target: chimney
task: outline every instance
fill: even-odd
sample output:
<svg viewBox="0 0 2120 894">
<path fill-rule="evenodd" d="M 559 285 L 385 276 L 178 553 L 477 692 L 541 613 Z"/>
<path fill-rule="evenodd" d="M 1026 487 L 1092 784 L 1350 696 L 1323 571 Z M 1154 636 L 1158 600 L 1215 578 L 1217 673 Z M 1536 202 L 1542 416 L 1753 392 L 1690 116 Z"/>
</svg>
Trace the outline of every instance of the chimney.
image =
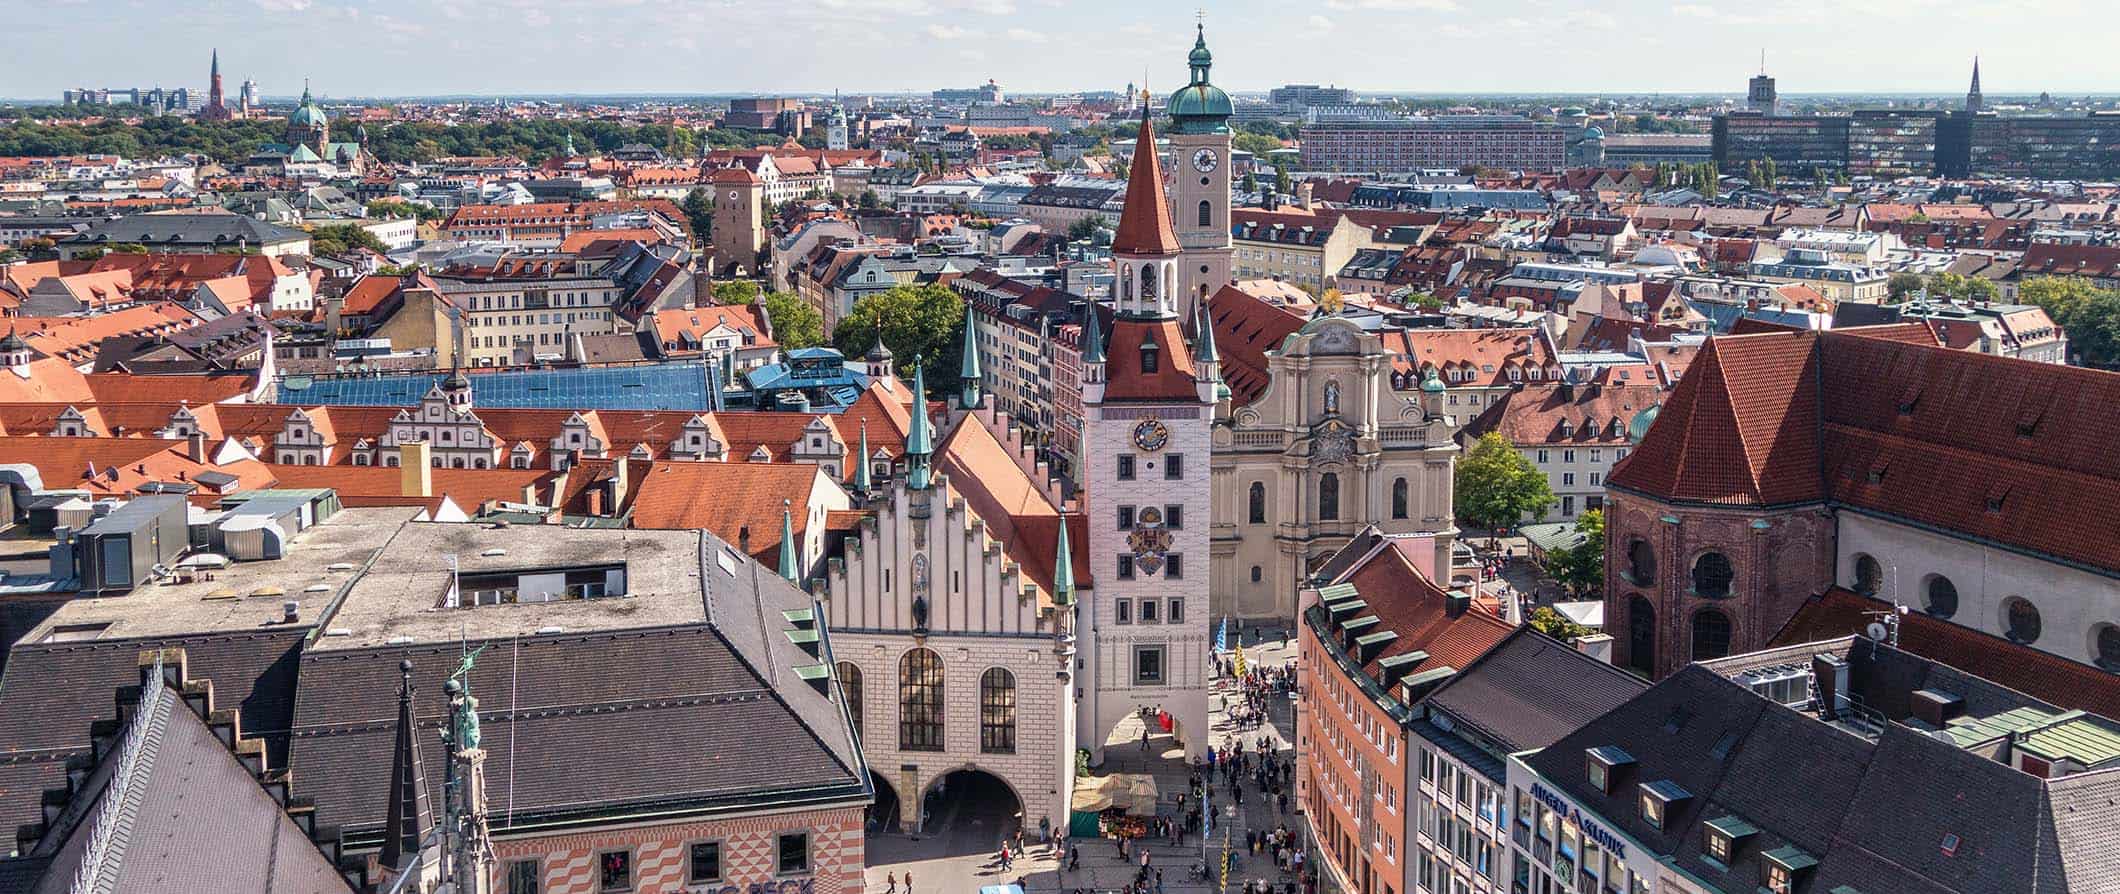
<svg viewBox="0 0 2120 894">
<path fill-rule="evenodd" d="M 186 438 L 186 450 L 188 458 L 197 463 L 207 463 L 206 437 L 203 432 L 193 431 Z"/>
<path fill-rule="evenodd" d="M 1297 186 L 1298 204 L 1305 211 L 1313 210 L 1314 200 L 1314 186 L 1311 181 L 1305 180 Z"/>
<path fill-rule="evenodd" d="M 609 503 L 611 511 L 615 516 L 630 492 L 630 458 L 622 455 L 615 461 L 610 486 L 611 494 Z"/>
<path fill-rule="evenodd" d="M 1446 595 L 1446 608 L 1448 616 L 1453 618 L 1461 616 L 1470 608 L 1472 597 L 1470 593 L 1462 590 L 1451 590 Z"/>
<path fill-rule="evenodd" d="M 604 490 L 592 487 L 585 492 L 586 514 L 593 517 L 604 517 Z"/>
<path fill-rule="evenodd" d="M 283 603 L 283 612 L 282 623 L 289 624 L 299 623 L 300 617 L 300 602 L 295 600 L 288 600 Z"/>
<path fill-rule="evenodd" d="M 429 445 L 424 442 L 411 442 L 399 446 L 401 469 L 401 495 L 426 498 L 433 495 L 432 471 Z"/>
</svg>

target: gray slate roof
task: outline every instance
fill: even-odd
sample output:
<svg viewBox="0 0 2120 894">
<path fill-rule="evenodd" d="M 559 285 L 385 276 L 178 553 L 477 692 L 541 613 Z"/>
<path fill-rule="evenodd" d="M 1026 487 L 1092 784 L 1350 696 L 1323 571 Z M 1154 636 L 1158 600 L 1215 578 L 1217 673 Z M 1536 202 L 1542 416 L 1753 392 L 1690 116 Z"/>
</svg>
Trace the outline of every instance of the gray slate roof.
<svg viewBox="0 0 2120 894">
<path fill-rule="evenodd" d="M 63 241 L 69 244 L 92 243 L 136 243 L 151 246 L 164 243 L 187 244 L 219 244 L 231 247 L 246 243 L 253 247 L 303 241 L 310 238 L 307 232 L 236 214 L 211 212 L 141 214 L 100 222 L 86 231 Z"/>
</svg>

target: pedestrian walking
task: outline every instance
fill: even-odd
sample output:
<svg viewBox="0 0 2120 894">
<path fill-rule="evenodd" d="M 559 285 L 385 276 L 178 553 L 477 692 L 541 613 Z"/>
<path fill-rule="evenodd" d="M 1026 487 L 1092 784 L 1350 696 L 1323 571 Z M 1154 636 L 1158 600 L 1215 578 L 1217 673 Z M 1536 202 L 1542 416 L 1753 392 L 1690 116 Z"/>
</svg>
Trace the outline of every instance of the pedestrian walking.
<svg viewBox="0 0 2120 894">
<path fill-rule="evenodd" d="M 891 872 L 887 874 L 887 885 L 886 894 L 895 894 L 897 887 L 897 880 L 895 872 Z"/>
<path fill-rule="evenodd" d="M 912 894 L 914 889 L 913 876 L 909 869 L 904 878 L 905 888 L 905 894 Z"/>
</svg>

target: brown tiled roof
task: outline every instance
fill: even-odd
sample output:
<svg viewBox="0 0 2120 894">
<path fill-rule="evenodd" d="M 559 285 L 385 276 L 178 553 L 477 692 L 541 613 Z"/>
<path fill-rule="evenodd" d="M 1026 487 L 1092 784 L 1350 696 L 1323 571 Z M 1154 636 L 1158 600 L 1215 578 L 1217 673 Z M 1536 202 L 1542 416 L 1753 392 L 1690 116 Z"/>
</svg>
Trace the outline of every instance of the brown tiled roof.
<svg viewBox="0 0 2120 894">
<path fill-rule="evenodd" d="M 1152 116 L 1144 115 L 1135 142 L 1136 149 L 1120 220 L 1111 249 L 1113 253 L 1124 255 L 1165 255 L 1179 253 L 1180 247 L 1172 225 L 1170 208 L 1166 198 L 1160 161 L 1157 154 Z"/>
<path fill-rule="evenodd" d="M 639 481 L 631 509 L 632 526 L 647 529 L 703 529 L 732 544 L 738 544 L 740 534 L 748 528 L 750 554 L 770 567 L 778 562 L 784 501 L 793 501 L 793 529 L 799 540 L 806 530 L 810 496 L 823 469 L 815 464 L 731 462 L 656 462 Z"/>
<path fill-rule="evenodd" d="M 2120 278 L 2120 246 L 2047 244 L 2041 243 L 2028 246 L 2016 269 L 2020 277 L 2044 275 L 2079 276 L 2102 278 Z"/>
<path fill-rule="evenodd" d="M 1379 549 L 1367 560 L 1342 579 L 1354 586 L 1367 606 L 1366 613 L 1374 615 L 1381 621 L 1372 632 L 1388 631 L 1398 635 L 1363 665 L 1363 671 L 1376 678 L 1381 660 L 1417 651 L 1426 652 L 1429 658 L 1419 669 L 1447 666 L 1462 670 L 1508 636 L 1515 626 L 1477 607 L 1451 614 L 1446 593 L 1421 571 L 1401 550 L 1388 547 Z"/>
<path fill-rule="evenodd" d="M 1266 352 L 1277 350 L 1286 337 L 1301 328 L 1306 318 L 1288 306 L 1275 303 L 1232 285 L 1227 285 L 1210 298 L 1208 311 L 1221 359 L 1221 375 L 1231 391 L 1234 405 L 1243 407 L 1258 399 L 1269 385 Z"/>
<path fill-rule="evenodd" d="M 1466 435 L 1474 437 L 1493 430 L 1517 446 L 1577 446 L 1626 445 L 1629 424 L 1636 415 L 1658 403 L 1665 394 L 1652 380 L 1636 383 L 1571 385 L 1546 383 L 1527 384 L 1500 397 L 1467 426 Z"/>
<path fill-rule="evenodd" d="M 1198 399 L 1198 386 L 1190 350 L 1176 320 L 1146 321 L 1120 318 L 1115 320 L 1108 338 L 1106 399 L 1120 401 L 1185 401 Z M 1142 373 L 1139 360 L 1142 347 L 1150 342 L 1157 346 L 1160 358 L 1155 373 Z"/>
<path fill-rule="evenodd" d="M 1819 500 L 1823 496 L 1816 480 L 1819 457 L 1816 430 L 1818 386 L 1810 333 L 1785 335 L 1730 336 L 1713 339 L 1685 374 L 1642 442 L 1613 471 L 1608 481 L 1614 486 L 1691 502 L 1771 505 Z"/>
</svg>

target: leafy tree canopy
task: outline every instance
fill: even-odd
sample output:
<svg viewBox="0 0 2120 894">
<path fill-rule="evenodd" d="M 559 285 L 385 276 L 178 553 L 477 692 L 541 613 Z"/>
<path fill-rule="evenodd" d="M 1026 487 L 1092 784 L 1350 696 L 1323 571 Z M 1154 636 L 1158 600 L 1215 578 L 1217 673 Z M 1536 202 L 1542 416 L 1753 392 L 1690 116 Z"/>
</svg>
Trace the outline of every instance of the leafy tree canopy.
<svg viewBox="0 0 2120 894">
<path fill-rule="evenodd" d="M 1492 529 L 1514 524 L 1526 517 L 1543 514 L 1555 501 L 1546 477 L 1497 432 L 1487 432 L 1458 460 L 1454 482 L 1455 511 L 1459 517 L 1478 527 Z"/>
<path fill-rule="evenodd" d="M 839 320 L 832 334 L 834 344 L 850 358 L 864 355 L 879 334 L 896 359 L 902 377 L 910 374 L 915 356 L 922 358 L 929 386 L 942 391 L 954 384 L 962 347 L 964 302 L 955 292 L 943 286 L 927 285 L 903 285 L 859 298 L 850 312 Z"/>
</svg>

